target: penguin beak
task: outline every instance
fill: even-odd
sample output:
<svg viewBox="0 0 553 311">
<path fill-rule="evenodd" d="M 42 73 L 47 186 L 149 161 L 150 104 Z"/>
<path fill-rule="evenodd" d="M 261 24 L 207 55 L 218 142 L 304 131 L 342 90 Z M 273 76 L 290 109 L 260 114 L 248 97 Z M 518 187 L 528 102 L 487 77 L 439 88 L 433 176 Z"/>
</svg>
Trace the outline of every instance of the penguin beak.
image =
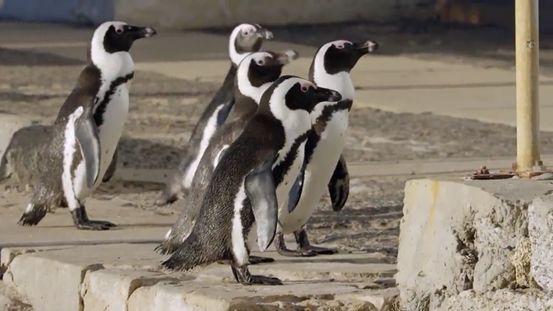
<svg viewBox="0 0 553 311">
<path fill-rule="evenodd" d="M 287 50 L 283 52 L 276 55 L 278 55 L 276 59 L 277 63 L 280 65 L 285 65 L 295 60 L 299 57 L 299 53 L 293 50 Z"/>
<path fill-rule="evenodd" d="M 134 40 L 153 36 L 158 33 L 157 32 L 154 28 L 150 27 L 129 26 L 129 30 L 128 31 L 132 36 Z"/>
<path fill-rule="evenodd" d="M 368 40 L 369 41 L 359 43 L 355 43 L 354 46 L 355 49 L 363 54 L 370 53 L 371 53 L 377 50 L 379 46 L 379 44 L 378 43 L 374 41 Z"/>
<path fill-rule="evenodd" d="M 259 37 L 267 40 L 271 40 L 274 37 L 272 32 L 264 28 L 259 28 L 257 31 L 258 38 Z"/>
</svg>

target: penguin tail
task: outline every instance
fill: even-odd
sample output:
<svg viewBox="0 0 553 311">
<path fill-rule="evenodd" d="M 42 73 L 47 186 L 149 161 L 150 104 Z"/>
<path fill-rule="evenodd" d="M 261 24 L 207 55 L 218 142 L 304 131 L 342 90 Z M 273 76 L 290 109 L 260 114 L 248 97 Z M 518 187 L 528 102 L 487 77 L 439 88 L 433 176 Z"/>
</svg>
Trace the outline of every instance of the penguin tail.
<svg viewBox="0 0 553 311">
<path fill-rule="evenodd" d="M 162 255 L 168 255 L 174 253 L 178 247 L 177 243 L 175 243 L 173 239 L 166 239 L 157 246 L 156 246 L 154 250 L 158 253 Z"/>
<path fill-rule="evenodd" d="M 192 233 L 183 243 L 179 245 L 177 249 L 173 252 L 169 258 L 163 262 L 162 261 L 162 266 L 167 269 L 175 271 L 186 271 L 191 269 L 199 265 L 207 263 L 207 261 L 203 259 L 206 256 L 203 256 L 203 248 L 198 240 Z"/>
</svg>

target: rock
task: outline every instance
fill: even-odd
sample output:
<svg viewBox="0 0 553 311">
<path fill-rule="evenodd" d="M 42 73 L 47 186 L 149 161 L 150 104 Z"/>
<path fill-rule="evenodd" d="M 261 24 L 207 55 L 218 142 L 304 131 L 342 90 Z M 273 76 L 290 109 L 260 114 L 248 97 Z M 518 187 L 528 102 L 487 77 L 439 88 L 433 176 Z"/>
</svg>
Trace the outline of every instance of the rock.
<svg viewBox="0 0 553 311">
<path fill-rule="evenodd" d="M 0 159 L 5 151 L 10 141 L 13 134 L 19 129 L 26 126 L 37 123 L 34 118 L 21 116 L 3 113 L 0 113 Z"/>
<path fill-rule="evenodd" d="M 516 180 L 468 181 L 448 179 L 442 180 L 421 179 L 407 182 L 405 192 L 404 216 L 401 223 L 398 256 L 398 272 L 396 276 L 402 305 L 408 310 L 433 310 L 439 307 L 445 298 L 455 296 L 464 291 L 471 290 L 477 295 L 505 288 L 522 288 L 532 286 L 533 282 L 530 273 L 530 260 L 534 255 L 529 238 L 528 207 L 534 199 L 553 191 L 553 184 L 543 181 Z"/>
<path fill-rule="evenodd" d="M 530 242 L 532 251 L 531 258 L 531 273 L 536 283 L 546 291 L 553 292 L 553 196 L 546 196 L 548 197 L 538 198 L 530 205 L 528 213 L 529 230 Z"/>
</svg>

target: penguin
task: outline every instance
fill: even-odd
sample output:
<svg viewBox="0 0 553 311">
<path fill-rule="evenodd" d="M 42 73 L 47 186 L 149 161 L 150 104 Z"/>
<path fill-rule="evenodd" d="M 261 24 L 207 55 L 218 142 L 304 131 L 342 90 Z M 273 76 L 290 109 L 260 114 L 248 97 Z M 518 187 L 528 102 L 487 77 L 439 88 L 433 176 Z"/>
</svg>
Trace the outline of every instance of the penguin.
<svg viewBox="0 0 553 311">
<path fill-rule="evenodd" d="M 1 162 L 8 166 L 12 174 L 32 176 L 31 181 L 35 189 L 32 199 L 19 223 L 23 225 L 36 225 L 54 205 L 68 205 L 76 227 L 80 229 L 105 230 L 115 225 L 108 222 L 89 220 L 85 210 L 84 200 L 101 182 L 111 163 L 126 120 L 129 106 L 129 83 L 134 74 L 134 66 L 129 50 L 135 40 L 156 35 L 154 28 L 132 26 L 122 22 L 105 22 L 96 29 L 92 38 L 90 52 L 90 62 L 81 72 L 76 85 L 61 107 L 53 126 L 48 126 L 25 128 L 19 131 L 13 136 L 5 156 L 9 156 Z M 88 154 L 81 149 L 88 148 L 79 135 L 71 135 L 70 127 L 83 117 L 78 116 L 82 109 L 91 113 L 80 113 L 91 117 L 99 145 L 87 151 L 94 150 L 97 171 L 94 175 L 94 183 L 90 183 L 91 168 Z M 46 161 L 37 155 L 37 150 L 50 156 Z M 64 143 L 59 143 L 61 130 L 66 131 Z M 37 144 L 35 135 L 41 135 L 41 143 Z M 21 172 L 15 172 L 14 167 L 23 168 Z M 81 153 L 77 151 L 76 145 L 80 145 Z M 46 185 L 46 180 L 53 185 Z M 28 163 L 34 161 L 39 163 Z"/>
<path fill-rule="evenodd" d="M 240 24 L 234 28 L 229 38 L 228 49 L 231 64 L 223 83 L 210 102 L 205 109 L 192 132 L 188 142 L 188 147 L 185 155 L 178 168 L 177 172 L 171 177 L 156 204 L 160 206 L 172 203 L 178 200 L 180 194 L 190 188 L 198 165 L 211 139 L 219 127 L 224 123 L 233 107 L 235 102 L 233 89 L 238 65 L 249 53 L 259 51 L 264 40 L 269 40 L 273 38 L 273 34 L 269 31 L 257 24 Z"/>
<path fill-rule="evenodd" d="M 298 53 L 291 50 L 280 53 L 270 52 L 254 52 L 245 57 L 238 67 L 234 90 L 235 105 L 229 119 L 217 132 L 213 137 L 199 164 L 190 189 L 190 194 L 185 202 L 178 220 L 167 234 L 164 241 L 157 250 L 164 254 L 172 253 L 175 249 L 190 232 L 199 212 L 200 204 L 213 172 L 222 155 L 237 138 L 246 126 L 248 120 L 254 115 L 258 108 L 263 94 L 280 76 L 284 66 L 298 57 Z"/>
<path fill-rule="evenodd" d="M 350 76 L 350 72 L 362 56 L 376 50 L 378 46 L 377 42 L 371 41 L 356 43 L 343 40 L 339 40 L 324 44 L 317 51 L 310 67 L 309 74 L 310 80 L 318 86 L 336 90 L 342 95 L 342 101 L 322 103 L 316 107 L 312 113 L 313 127 L 307 138 L 303 168 L 291 190 L 288 208 L 279 210 L 279 231 L 276 238 L 275 247 L 280 254 L 286 256 L 312 256 L 318 254 L 332 254 L 337 250 L 314 246 L 309 243 L 305 225 L 319 203 L 325 191 L 329 192 L 333 209 L 337 211 L 341 210 L 345 204 L 349 193 L 349 177 L 345 160 L 342 154 L 345 143 L 345 134 L 348 127 L 348 119 L 354 96 L 354 86 Z M 287 249 L 284 239 L 284 233 L 294 233 L 298 249 L 292 250 Z"/>
<path fill-rule="evenodd" d="M 339 93 L 315 85 L 307 80 L 292 76 L 282 76 L 262 95 L 260 107 L 237 139 L 231 144 L 221 157 L 206 190 L 198 218 L 191 232 L 170 257 L 161 264 L 166 268 L 172 270 L 188 270 L 200 265 L 204 265 L 218 261 L 227 261 L 230 265 L 236 281 L 244 285 L 257 284 L 277 285 L 282 284 L 279 279 L 257 275 L 251 275 L 248 269 L 249 259 L 249 249 L 246 239 L 255 223 L 258 248 L 263 251 L 271 244 L 276 232 L 279 202 L 287 202 L 290 189 L 301 167 L 293 165 L 298 160 L 303 161 L 300 153 L 311 127 L 310 112 L 319 102 L 340 100 Z"/>
</svg>

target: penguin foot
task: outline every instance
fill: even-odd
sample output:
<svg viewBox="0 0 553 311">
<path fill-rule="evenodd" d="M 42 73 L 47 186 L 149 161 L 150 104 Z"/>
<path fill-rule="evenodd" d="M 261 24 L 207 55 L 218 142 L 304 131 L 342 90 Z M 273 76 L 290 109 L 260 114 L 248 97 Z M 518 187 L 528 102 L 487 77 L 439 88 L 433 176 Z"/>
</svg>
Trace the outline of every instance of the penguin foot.
<svg viewBox="0 0 553 311">
<path fill-rule="evenodd" d="M 254 264 L 269 263 L 274 262 L 275 260 L 274 258 L 258 256 L 249 256 L 249 260 L 250 264 Z"/>
<path fill-rule="evenodd" d="M 241 284 L 246 285 L 283 285 L 282 281 L 279 279 L 275 277 L 270 277 L 259 275 L 251 275 L 250 281 L 249 283 L 245 283 L 241 282 Z"/>
<path fill-rule="evenodd" d="M 277 248 L 277 252 L 282 256 L 289 257 L 312 257 L 317 255 L 317 254 L 309 250 L 304 250 L 300 249 L 296 250 L 291 250 L 286 248 L 282 249 Z"/>
<path fill-rule="evenodd" d="M 323 255 L 329 255 L 338 253 L 338 250 L 333 248 L 328 248 L 310 245 L 306 245 L 308 246 L 303 246 L 301 249 L 301 251 L 314 253 L 316 255 L 322 254 Z"/>
<path fill-rule="evenodd" d="M 277 251 L 281 256 L 290 257 L 311 257 L 316 255 L 317 254 L 309 250 L 304 251 L 301 248 L 297 250 L 292 250 L 288 249 L 285 243 L 284 236 L 285 235 L 281 232 L 277 232 L 277 235 L 275 239 L 275 247 Z"/>
<path fill-rule="evenodd" d="M 270 277 L 259 275 L 251 275 L 247 267 L 248 266 L 241 266 L 239 267 L 231 266 L 233 274 L 237 282 L 238 282 L 244 285 L 284 285 L 280 279 L 274 277 Z"/>
<path fill-rule="evenodd" d="M 311 245 L 309 241 L 307 233 L 305 227 L 303 227 L 294 233 L 299 250 L 305 252 L 311 253 L 315 255 L 324 254 L 328 255 L 338 253 L 337 249 L 327 248 Z"/>
<path fill-rule="evenodd" d="M 79 207 L 71 212 L 74 223 L 77 228 L 81 230 L 108 230 L 116 225 L 110 222 L 106 221 L 94 220 L 90 220 L 87 215 L 86 211 L 84 207 Z"/>
<path fill-rule="evenodd" d="M 106 221 L 100 221 L 89 220 L 76 224 L 76 227 L 81 230 L 108 230 L 111 228 L 116 226 L 116 225 L 110 222 Z"/>
<path fill-rule="evenodd" d="M 18 222 L 19 225 L 26 226 L 31 226 L 36 225 L 43 219 L 46 214 L 46 209 L 40 208 L 34 208 L 29 212 L 25 212 L 21 217 Z"/>
</svg>

